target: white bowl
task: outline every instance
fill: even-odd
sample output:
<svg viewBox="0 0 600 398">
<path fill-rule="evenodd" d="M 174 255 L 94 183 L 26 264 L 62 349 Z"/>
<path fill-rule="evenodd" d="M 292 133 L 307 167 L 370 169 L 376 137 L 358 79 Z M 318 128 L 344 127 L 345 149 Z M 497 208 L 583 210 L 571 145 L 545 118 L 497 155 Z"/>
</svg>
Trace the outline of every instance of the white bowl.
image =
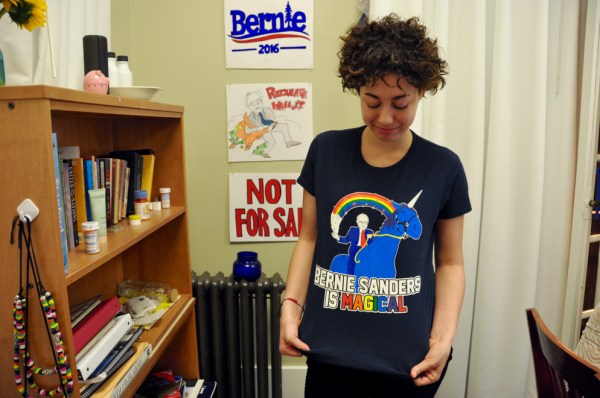
<svg viewBox="0 0 600 398">
<path fill-rule="evenodd" d="M 150 100 L 154 95 L 158 91 L 163 89 L 159 87 L 141 86 L 123 86 L 121 87 L 110 87 L 110 95 L 137 99 Z"/>
</svg>

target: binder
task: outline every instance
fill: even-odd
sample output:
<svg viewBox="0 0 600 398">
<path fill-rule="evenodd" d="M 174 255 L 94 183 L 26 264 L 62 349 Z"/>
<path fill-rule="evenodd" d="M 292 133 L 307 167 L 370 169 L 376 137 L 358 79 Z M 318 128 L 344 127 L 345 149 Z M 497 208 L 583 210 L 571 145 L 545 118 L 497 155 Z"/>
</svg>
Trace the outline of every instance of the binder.
<svg viewBox="0 0 600 398">
<path fill-rule="evenodd" d="M 109 299 L 104 301 L 98 306 L 73 329 L 73 337 L 75 353 L 79 353 L 88 342 L 90 342 L 95 335 L 121 310 L 122 306 L 119 301 L 117 296 L 114 296 Z"/>
<path fill-rule="evenodd" d="M 113 318 L 103 328 L 82 348 L 80 352 L 76 354 L 76 360 L 78 361 L 102 338 L 107 332 L 113 328 L 117 321 Z"/>
<path fill-rule="evenodd" d="M 79 375 L 79 379 L 85 381 L 98 367 L 106 357 L 125 335 L 133 326 L 133 322 L 130 314 L 120 315 L 116 320 L 117 321 L 114 327 L 95 344 L 77 363 L 77 368 Z"/>
<path fill-rule="evenodd" d="M 139 338 L 143 331 L 142 329 L 136 329 L 131 335 L 123 337 L 98 367 L 91 376 L 93 378 L 99 377 L 104 378 L 113 371 L 120 361 L 120 359 L 128 349 L 132 346 L 135 341 Z"/>
</svg>

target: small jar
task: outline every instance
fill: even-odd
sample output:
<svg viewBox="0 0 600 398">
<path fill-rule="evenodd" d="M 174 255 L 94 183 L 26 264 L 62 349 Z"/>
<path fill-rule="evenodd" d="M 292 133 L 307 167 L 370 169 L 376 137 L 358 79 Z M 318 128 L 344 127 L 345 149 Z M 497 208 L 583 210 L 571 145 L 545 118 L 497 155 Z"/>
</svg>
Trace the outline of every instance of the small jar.
<svg viewBox="0 0 600 398">
<path fill-rule="evenodd" d="M 98 234 L 99 226 L 99 222 L 95 221 L 88 222 L 83 222 L 81 226 L 83 233 L 85 245 L 85 252 L 88 254 L 95 254 L 100 252 L 99 239 Z"/>
<path fill-rule="evenodd" d="M 135 214 L 139 215 L 142 221 L 150 219 L 151 217 L 150 203 L 148 199 L 148 194 L 146 190 L 135 190 L 134 193 L 134 204 Z"/>
<path fill-rule="evenodd" d="M 171 189 L 168 187 L 162 187 L 164 188 L 159 188 L 161 203 L 162 208 L 170 208 L 171 206 L 170 199 L 170 195 Z"/>
<path fill-rule="evenodd" d="M 261 273 L 261 264 L 257 257 L 257 253 L 250 251 L 242 251 L 237 253 L 237 258 L 233 265 L 233 275 L 235 279 L 244 279 L 250 281 L 255 281 L 260 277 Z"/>
<path fill-rule="evenodd" d="M 107 52 L 108 57 L 109 89 L 112 87 L 119 87 L 120 85 L 119 72 L 116 61 L 116 54 L 113 52 Z"/>
<path fill-rule="evenodd" d="M 131 214 L 133 215 L 129 215 L 129 224 L 132 225 L 140 225 L 141 223 L 141 219 L 140 215 L 136 214 Z"/>
<path fill-rule="evenodd" d="M 133 82 L 132 73 L 129 66 L 128 61 L 128 56 L 124 55 L 117 55 L 117 66 L 119 73 L 119 82 L 120 86 L 125 87 L 129 87 L 133 86 Z"/>
</svg>

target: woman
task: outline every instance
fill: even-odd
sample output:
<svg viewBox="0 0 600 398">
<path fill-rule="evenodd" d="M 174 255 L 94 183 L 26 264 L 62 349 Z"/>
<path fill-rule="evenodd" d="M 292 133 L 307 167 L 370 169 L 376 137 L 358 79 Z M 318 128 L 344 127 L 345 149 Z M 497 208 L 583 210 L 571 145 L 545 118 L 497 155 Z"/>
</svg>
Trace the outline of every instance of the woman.
<svg viewBox="0 0 600 398">
<path fill-rule="evenodd" d="M 433 397 L 447 369 L 464 293 L 464 273 L 462 247 L 463 216 L 471 210 L 465 173 L 458 157 L 449 150 L 419 137 L 410 130 L 420 101 L 428 92 L 434 94 L 445 85 L 447 63 L 438 56 L 437 41 L 427 37 L 426 29 L 416 17 L 405 21 L 392 14 L 382 19 L 351 27 L 342 40 L 339 71 L 343 87 L 359 95 L 364 126 L 347 130 L 325 132 L 314 138 L 298 181 L 303 187 L 303 226 L 290 263 L 285 299 L 282 304 L 280 350 L 285 355 L 307 357 L 306 397 Z M 349 248 L 336 240 L 350 228 L 358 214 L 367 214 L 373 235 L 349 258 Z"/>
</svg>

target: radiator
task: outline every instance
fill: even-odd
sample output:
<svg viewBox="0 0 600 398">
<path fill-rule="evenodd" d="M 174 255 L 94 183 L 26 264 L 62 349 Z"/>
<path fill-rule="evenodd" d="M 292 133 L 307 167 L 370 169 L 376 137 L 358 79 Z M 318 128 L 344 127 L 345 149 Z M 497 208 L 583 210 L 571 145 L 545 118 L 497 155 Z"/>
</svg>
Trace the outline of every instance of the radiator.
<svg viewBox="0 0 600 398">
<path fill-rule="evenodd" d="M 285 285 L 280 275 L 276 273 L 270 278 L 263 274 L 256 282 L 238 281 L 220 272 L 213 276 L 206 272 L 199 276 L 192 272 L 193 292 L 196 299 L 196 315 L 200 370 L 202 379 L 217 381 L 216 398 L 269 398 L 269 358 L 271 366 L 270 397 L 275 398 L 282 398 L 282 380 L 281 357 L 278 347 L 281 296 Z"/>
</svg>

